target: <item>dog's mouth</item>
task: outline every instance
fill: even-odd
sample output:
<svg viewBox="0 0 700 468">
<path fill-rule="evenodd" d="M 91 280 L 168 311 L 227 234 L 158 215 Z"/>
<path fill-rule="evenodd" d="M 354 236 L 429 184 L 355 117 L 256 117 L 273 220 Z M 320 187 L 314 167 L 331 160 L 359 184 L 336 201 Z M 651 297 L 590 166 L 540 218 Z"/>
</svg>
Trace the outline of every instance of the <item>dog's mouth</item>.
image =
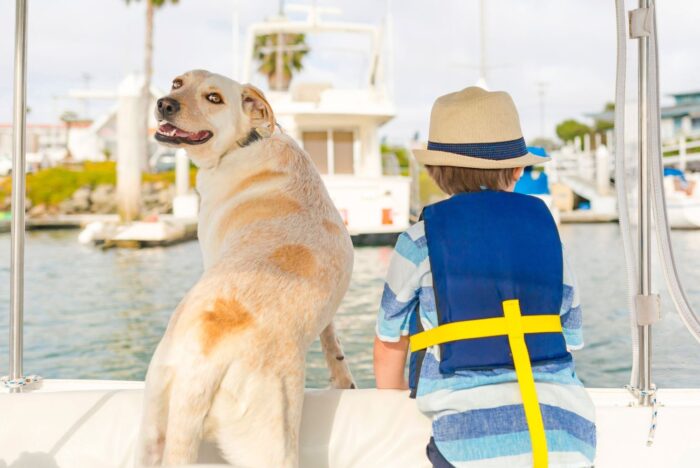
<svg viewBox="0 0 700 468">
<path fill-rule="evenodd" d="M 195 145 L 202 144 L 209 140 L 213 135 L 212 131 L 204 130 L 193 132 L 186 131 L 166 122 L 161 124 L 158 128 L 155 135 L 156 140 L 167 143 L 176 144 L 184 144 Z"/>
</svg>

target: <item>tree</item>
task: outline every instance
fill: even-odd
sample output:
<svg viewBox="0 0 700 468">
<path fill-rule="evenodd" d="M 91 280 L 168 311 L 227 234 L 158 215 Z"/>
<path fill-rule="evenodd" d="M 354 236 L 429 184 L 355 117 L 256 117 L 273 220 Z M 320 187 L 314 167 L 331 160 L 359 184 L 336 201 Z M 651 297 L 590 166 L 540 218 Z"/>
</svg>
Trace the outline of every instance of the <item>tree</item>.
<svg viewBox="0 0 700 468">
<path fill-rule="evenodd" d="M 146 0 L 146 18 L 144 52 L 144 78 L 143 87 L 141 93 L 141 100 L 143 105 L 143 109 L 139 124 L 143 126 L 144 131 L 144 135 L 148 135 L 148 128 L 149 116 L 151 112 L 150 105 L 150 88 L 153 71 L 153 43 L 154 13 L 155 9 L 163 6 L 167 3 L 176 4 L 180 0 Z M 140 180 L 141 176 L 141 167 L 142 161 L 135 160 L 128 163 L 122 162 L 122 164 L 128 164 L 128 168 L 124 169 L 128 175 L 127 179 L 135 179 Z M 132 209 L 126 209 L 127 199 L 120 200 L 120 217 L 123 222 L 131 222 L 133 216 L 138 217 L 138 212 L 131 214 Z M 143 142 L 146 159 L 149 155 L 149 142 L 147 137 Z M 131 205 L 138 206 L 137 200 L 133 199 Z M 141 0 L 125 0 L 127 4 Z"/>
<path fill-rule="evenodd" d="M 600 133 L 604 135 L 606 131 L 611 129 L 614 127 L 614 123 L 612 120 L 608 120 L 596 119 L 594 125 L 596 133 Z M 614 112 L 615 108 L 615 102 L 608 102 L 604 105 L 603 112 Z"/>
<path fill-rule="evenodd" d="M 573 140 L 578 136 L 582 137 L 586 134 L 591 134 L 591 128 L 584 124 L 573 119 L 569 119 L 564 121 L 557 125 L 556 130 L 557 135 L 562 141 L 567 142 Z"/>
<path fill-rule="evenodd" d="M 146 20 L 145 37 L 144 60 L 144 73 L 145 79 L 144 88 L 146 93 L 148 93 L 150 89 L 150 85 L 153 71 L 153 36 L 154 14 L 154 10 L 163 6 L 167 3 L 176 4 L 180 1 L 178 0 L 146 0 Z M 125 0 L 128 5 L 134 1 L 138 2 L 141 0 Z"/>
<path fill-rule="evenodd" d="M 283 34 L 269 34 L 257 36 L 255 40 L 254 51 L 255 56 L 259 63 L 258 71 L 266 76 L 271 90 L 284 91 L 288 89 L 294 73 L 302 70 L 303 66 L 302 60 L 309 51 L 304 34 Z"/>
</svg>

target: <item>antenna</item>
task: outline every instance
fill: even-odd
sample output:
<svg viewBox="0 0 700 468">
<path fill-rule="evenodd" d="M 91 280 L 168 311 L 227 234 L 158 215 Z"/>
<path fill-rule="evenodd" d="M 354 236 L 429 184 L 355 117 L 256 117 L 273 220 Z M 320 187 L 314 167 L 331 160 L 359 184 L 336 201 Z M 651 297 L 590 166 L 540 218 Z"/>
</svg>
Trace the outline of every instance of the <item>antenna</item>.
<svg viewBox="0 0 700 468">
<path fill-rule="evenodd" d="M 538 81 L 536 84 L 538 95 L 539 101 L 540 123 L 540 131 L 539 133 L 541 137 L 545 138 L 545 97 L 548 83 L 544 81 Z"/>
<path fill-rule="evenodd" d="M 479 78 L 477 85 L 486 89 L 488 89 L 487 82 L 487 70 L 486 47 L 486 40 L 485 25 L 486 21 L 485 8 L 485 0 L 479 0 L 479 13 L 480 49 Z"/>
<path fill-rule="evenodd" d="M 239 6 L 240 8 L 239 0 L 233 0 L 232 23 L 232 46 L 233 58 L 232 79 L 241 81 L 240 72 L 240 52 L 239 48 L 240 36 L 240 18 Z"/>
<path fill-rule="evenodd" d="M 387 67 L 388 69 L 385 78 L 389 98 L 392 99 L 394 92 L 394 49 L 393 26 L 392 4 L 392 0 L 387 0 L 386 7 L 385 29 L 387 62 Z"/>
<path fill-rule="evenodd" d="M 81 75 L 83 80 L 85 89 L 88 90 L 90 89 L 90 84 L 92 80 L 92 75 L 86 72 Z M 83 99 L 83 117 L 89 119 L 90 110 L 89 101 L 88 99 Z"/>
</svg>

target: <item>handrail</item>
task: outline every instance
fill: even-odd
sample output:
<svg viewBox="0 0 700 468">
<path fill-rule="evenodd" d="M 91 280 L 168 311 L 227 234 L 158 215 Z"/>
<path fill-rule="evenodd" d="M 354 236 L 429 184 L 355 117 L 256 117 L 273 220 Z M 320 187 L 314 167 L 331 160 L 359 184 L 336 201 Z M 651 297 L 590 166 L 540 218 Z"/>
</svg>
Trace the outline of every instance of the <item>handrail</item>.
<svg viewBox="0 0 700 468">
<path fill-rule="evenodd" d="M 26 120 L 26 84 L 27 0 L 16 0 L 15 41 L 13 118 L 13 152 L 11 242 L 11 274 L 9 344 L 10 349 L 9 370 L 9 385 L 6 383 L 11 392 L 21 392 L 25 382 L 23 371 L 23 316 L 24 294 L 24 256 L 25 220 Z"/>
</svg>

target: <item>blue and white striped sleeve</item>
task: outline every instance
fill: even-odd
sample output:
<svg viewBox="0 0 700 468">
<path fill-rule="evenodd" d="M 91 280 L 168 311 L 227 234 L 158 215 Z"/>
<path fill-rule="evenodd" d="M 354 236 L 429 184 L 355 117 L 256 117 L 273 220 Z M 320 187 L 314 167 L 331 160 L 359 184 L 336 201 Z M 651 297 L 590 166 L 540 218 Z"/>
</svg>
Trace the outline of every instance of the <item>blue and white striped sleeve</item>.
<svg viewBox="0 0 700 468">
<path fill-rule="evenodd" d="M 420 248 L 408 233 L 402 233 L 398 238 L 386 278 L 377 321 L 376 332 L 379 339 L 386 342 L 398 342 L 401 336 L 408 335 L 411 315 L 416 311 L 419 299 L 419 283 L 418 266 L 421 260 Z"/>
<path fill-rule="evenodd" d="M 582 328 L 582 313 L 580 303 L 579 290 L 576 277 L 567 256 L 566 251 L 564 251 L 564 261 L 563 270 L 564 278 L 562 307 L 560 312 L 563 332 L 568 350 L 578 350 L 584 347 Z"/>
</svg>

